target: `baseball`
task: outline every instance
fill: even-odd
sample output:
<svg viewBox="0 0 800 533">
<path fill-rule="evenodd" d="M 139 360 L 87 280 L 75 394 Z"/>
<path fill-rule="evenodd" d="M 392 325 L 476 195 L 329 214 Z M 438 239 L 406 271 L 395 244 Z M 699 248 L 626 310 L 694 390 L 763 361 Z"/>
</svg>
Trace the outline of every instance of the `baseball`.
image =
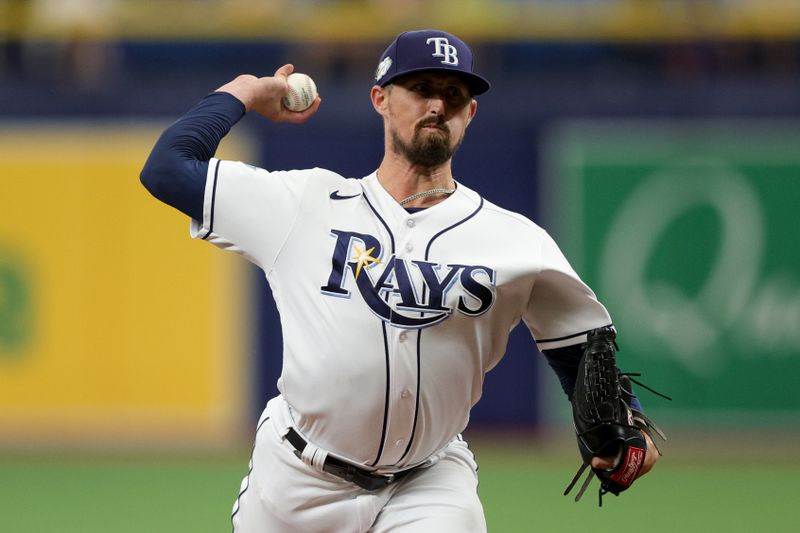
<svg viewBox="0 0 800 533">
<path fill-rule="evenodd" d="M 293 73 L 288 76 L 287 81 L 289 88 L 289 92 L 283 99 L 283 104 L 289 111 L 300 112 L 311 106 L 311 105 L 318 95 L 316 85 L 312 78 L 305 74 L 299 73 Z"/>
</svg>

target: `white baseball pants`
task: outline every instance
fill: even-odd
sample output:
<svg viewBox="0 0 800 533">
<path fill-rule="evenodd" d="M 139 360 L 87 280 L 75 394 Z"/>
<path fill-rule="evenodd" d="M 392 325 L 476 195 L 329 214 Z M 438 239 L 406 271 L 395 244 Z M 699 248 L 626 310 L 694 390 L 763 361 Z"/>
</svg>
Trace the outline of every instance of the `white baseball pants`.
<svg viewBox="0 0 800 533">
<path fill-rule="evenodd" d="M 465 441 L 453 440 L 439 455 L 439 461 L 377 491 L 370 492 L 342 479 L 307 465 L 294 454 L 294 447 L 282 437 L 291 423 L 288 407 L 280 396 L 269 402 L 259 422 L 249 474 L 242 482 L 240 494 L 233 507 L 233 533 L 432 533 L 486 533 L 484 513 L 477 494 L 477 466 Z"/>
</svg>

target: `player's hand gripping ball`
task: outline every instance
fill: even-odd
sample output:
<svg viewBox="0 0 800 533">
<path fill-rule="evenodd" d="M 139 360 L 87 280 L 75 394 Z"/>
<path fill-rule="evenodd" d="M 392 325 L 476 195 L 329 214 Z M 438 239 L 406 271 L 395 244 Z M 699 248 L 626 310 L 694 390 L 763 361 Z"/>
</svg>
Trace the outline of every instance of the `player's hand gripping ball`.
<svg viewBox="0 0 800 533">
<path fill-rule="evenodd" d="M 284 107 L 289 110 L 295 112 L 300 112 L 310 107 L 318 95 L 317 89 L 315 83 L 312 78 L 305 74 L 299 73 L 293 73 L 288 76 L 287 81 L 289 88 L 289 92 L 282 100 Z"/>
</svg>

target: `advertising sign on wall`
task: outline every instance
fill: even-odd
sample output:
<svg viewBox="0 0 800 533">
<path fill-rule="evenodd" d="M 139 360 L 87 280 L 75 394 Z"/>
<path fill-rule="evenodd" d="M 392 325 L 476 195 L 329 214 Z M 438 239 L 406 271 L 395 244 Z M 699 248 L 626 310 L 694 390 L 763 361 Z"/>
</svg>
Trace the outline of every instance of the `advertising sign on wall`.
<svg viewBox="0 0 800 533">
<path fill-rule="evenodd" d="M 641 393 L 648 409 L 687 420 L 754 421 L 784 420 L 795 424 L 800 418 L 800 398 L 795 387 L 800 371 L 800 214 L 800 125 L 782 122 L 690 121 L 665 123 L 656 121 L 584 121 L 564 123 L 554 130 L 545 146 L 547 190 L 542 203 L 550 226 L 571 261 L 609 309 L 619 331 L 620 361 L 623 370 L 644 372 L 643 381 L 675 397 L 671 403 Z"/>
</svg>

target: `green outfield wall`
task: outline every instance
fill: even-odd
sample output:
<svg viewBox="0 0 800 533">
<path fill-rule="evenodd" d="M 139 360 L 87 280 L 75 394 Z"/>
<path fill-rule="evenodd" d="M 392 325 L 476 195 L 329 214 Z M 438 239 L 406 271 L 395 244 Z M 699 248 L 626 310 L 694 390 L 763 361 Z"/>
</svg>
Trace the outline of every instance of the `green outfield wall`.
<svg viewBox="0 0 800 533">
<path fill-rule="evenodd" d="M 672 403 L 641 394 L 648 410 L 677 420 L 729 423 L 782 420 L 795 425 L 800 419 L 800 397 L 796 390 L 796 376 L 800 374 L 800 209 L 800 124 L 783 121 L 664 121 L 566 121 L 553 129 L 545 144 L 547 200 L 542 201 L 550 225 L 576 268 L 607 305 L 620 333 L 620 360 L 624 370 L 644 372 L 643 381 L 673 396 Z"/>
</svg>

